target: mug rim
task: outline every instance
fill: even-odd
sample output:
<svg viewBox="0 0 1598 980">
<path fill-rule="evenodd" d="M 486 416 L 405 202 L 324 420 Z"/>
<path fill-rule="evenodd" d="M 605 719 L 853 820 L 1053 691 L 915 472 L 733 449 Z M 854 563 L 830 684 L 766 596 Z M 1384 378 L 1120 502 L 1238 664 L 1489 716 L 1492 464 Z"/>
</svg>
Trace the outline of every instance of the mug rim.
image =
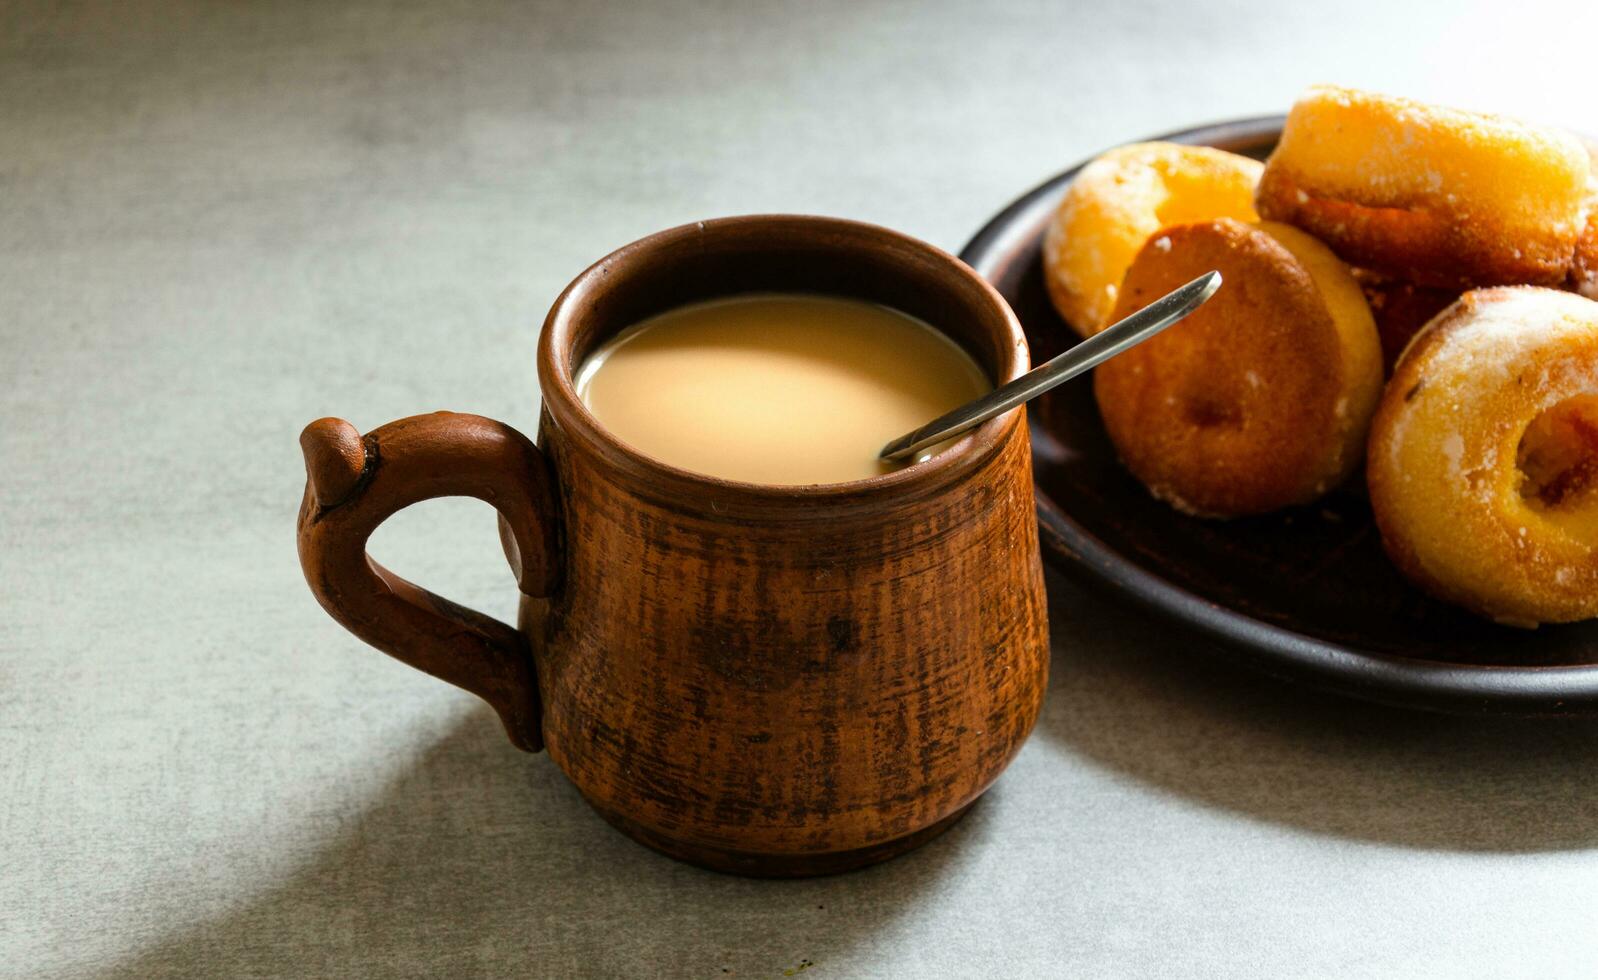
<svg viewBox="0 0 1598 980">
<path fill-rule="evenodd" d="M 760 213 L 709 219 L 673 226 L 626 244 L 594 262 L 567 285 L 551 306 L 540 334 L 536 359 L 544 411 L 563 429 L 574 430 L 612 466 L 643 480 L 676 485 L 679 490 L 735 495 L 766 502 L 791 501 L 835 502 L 894 494 L 911 495 L 944 487 L 992 457 L 1026 416 L 1023 405 L 981 424 L 929 459 L 887 473 L 850 481 L 808 484 L 768 484 L 730 479 L 679 467 L 630 446 L 608 429 L 586 406 L 576 392 L 572 359 L 574 320 L 594 292 L 606 284 L 614 267 L 639 262 L 687 239 L 723 231 L 745 230 L 763 225 L 782 230 L 843 233 L 907 248 L 976 290 L 1005 330 L 997 349 L 995 388 L 1024 374 L 1031 366 L 1023 328 L 1006 301 L 986 279 L 951 253 L 919 239 L 876 224 L 828 216 L 781 213 Z"/>
</svg>

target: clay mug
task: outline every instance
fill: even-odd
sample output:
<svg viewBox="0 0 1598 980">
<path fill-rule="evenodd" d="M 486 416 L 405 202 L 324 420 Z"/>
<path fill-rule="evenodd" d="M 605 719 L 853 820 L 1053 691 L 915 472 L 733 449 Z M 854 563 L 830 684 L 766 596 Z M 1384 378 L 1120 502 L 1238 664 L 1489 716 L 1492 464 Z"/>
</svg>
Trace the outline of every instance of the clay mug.
<svg viewBox="0 0 1598 980">
<path fill-rule="evenodd" d="M 876 862 L 924 843 L 962 815 L 1012 760 L 1035 723 L 1047 681 L 1047 627 L 1024 410 L 991 420 L 930 461 L 854 483 L 792 487 L 737 483 L 672 467 L 623 445 L 579 401 L 572 378 L 587 353 L 625 327 L 678 305 L 745 291 L 801 291 L 860 298 L 904 310 L 946 331 L 1002 384 L 1029 368 L 1023 332 L 1002 297 L 949 253 L 883 228 L 831 218 L 773 215 L 710 220 L 657 233 L 608 255 L 571 282 L 547 315 L 536 358 L 543 400 L 538 443 L 489 418 L 440 412 L 396 421 L 364 435 L 337 418 L 314 421 L 301 435 L 309 479 L 298 521 L 298 551 L 311 591 L 333 617 L 370 645 L 487 700 L 519 748 L 546 751 L 603 818 L 644 844 L 699 865 L 751 875 L 792 876 L 835 872 Z M 502 541 L 522 594 L 518 629 L 429 593 L 370 560 L 364 548 L 370 533 L 395 511 L 427 498 L 476 496 L 499 510 Z"/>
</svg>

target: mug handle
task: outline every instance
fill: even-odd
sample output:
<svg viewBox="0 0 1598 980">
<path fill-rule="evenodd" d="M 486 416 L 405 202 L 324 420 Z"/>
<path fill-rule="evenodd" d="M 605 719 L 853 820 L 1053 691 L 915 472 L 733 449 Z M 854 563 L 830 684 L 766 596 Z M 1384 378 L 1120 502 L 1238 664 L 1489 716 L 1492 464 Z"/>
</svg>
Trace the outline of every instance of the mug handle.
<svg viewBox="0 0 1598 980">
<path fill-rule="evenodd" d="M 325 610 L 359 638 L 403 662 L 479 696 L 496 710 L 511 740 L 524 751 L 541 750 L 541 706 L 535 672 L 525 636 L 508 625 L 436 595 L 392 573 L 369 557 L 365 547 L 370 534 L 387 518 L 410 504 L 441 496 L 470 496 L 486 501 L 499 511 L 502 538 L 523 594 L 548 597 L 556 586 L 559 570 L 556 506 L 549 469 L 539 448 L 515 429 L 482 416 L 441 412 L 394 421 L 362 436 L 350 422 L 327 417 L 309 424 L 299 437 L 307 469 L 307 485 L 297 524 L 298 555 L 309 586 Z"/>
</svg>

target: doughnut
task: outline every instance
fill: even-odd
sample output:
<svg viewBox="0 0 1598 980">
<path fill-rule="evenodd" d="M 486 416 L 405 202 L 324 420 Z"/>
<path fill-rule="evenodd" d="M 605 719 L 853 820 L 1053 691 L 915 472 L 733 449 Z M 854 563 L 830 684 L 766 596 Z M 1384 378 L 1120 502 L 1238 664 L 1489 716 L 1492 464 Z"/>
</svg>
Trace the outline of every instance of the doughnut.
<svg viewBox="0 0 1598 980">
<path fill-rule="evenodd" d="M 1529 627 L 1545 622 L 1565 622 L 1598 617 L 1598 303 L 1568 292 L 1536 287 L 1502 287 L 1468 292 L 1435 319 L 1404 354 L 1375 414 L 1368 448 L 1367 475 L 1371 503 L 1384 546 L 1397 567 L 1425 591 L 1501 623 Z"/>
<path fill-rule="evenodd" d="M 1598 203 L 1595 203 L 1588 220 L 1587 226 L 1578 244 L 1573 264 L 1569 288 L 1587 298 L 1598 301 Z"/>
<path fill-rule="evenodd" d="M 1589 205 L 1587 223 L 1577 243 L 1568 288 L 1590 299 L 1598 300 L 1598 143 L 1588 142 L 1587 146 L 1591 162 L 1591 169 L 1589 177 Z"/>
<path fill-rule="evenodd" d="M 1262 217 L 1292 224 L 1320 238 L 1349 263 L 1420 285 L 1461 288 L 1507 284 L 1565 285 L 1589 208 L 1589 156 L 1581 141 L 1570 134 L 1494 117 L 1336 87 L 1312 87 L 1291 109 L 1278 146 L 1266 162 L 1255 203 Z"/>
<path fill-rule="evenodd" d="M 1367 270 L 1353 269 L 1354 274 L 1370 306 L 1381 343 L 1385 374 L 1390 374 L 1402 352 L 1415 335 L 1434 317 L 1458 298 L 1460 290 L 1425 287 L 1390 279 Z"/>
<path fill-rule="evenodd" d="M 1087 337 L 1107 325 L 1125 269 L 1149 237 L 1166 225 L 1230 217 L 1248 221 L 1257 220 L 1252 199 L 1262 166 L 1258 161 L 1207 147 L 1154 142 L 1127 145 L 1108 151 L 1084 167 L 1067 190 L 1045 234 L 1043 249 L 1045 277 L 1050 298 L 1061 316 L 1080 334 Z"/>
<path fill-rule="evenodd" d="M 1094 390 L 1106 430 L 1126 466 L 1157 497 L 1195 516 L 1226 517 L 1262 513 L 1311 501 L 1346 478 L 1359 463 L 1368 421 L 1378 399 L 1382 377 L 1380 345 L 1370 310 L 1350 271 L 1331 251 L 1305 233 L 1284 225 L 1220 220 L 1165 228 L 1143 247 L 1128 270 L 1113 314 L 1118 320 L 1210 269 L 1220 270 L 1224 284 L 1210 301 L 1179 324 L 1098 367 Z"/>
</svg>

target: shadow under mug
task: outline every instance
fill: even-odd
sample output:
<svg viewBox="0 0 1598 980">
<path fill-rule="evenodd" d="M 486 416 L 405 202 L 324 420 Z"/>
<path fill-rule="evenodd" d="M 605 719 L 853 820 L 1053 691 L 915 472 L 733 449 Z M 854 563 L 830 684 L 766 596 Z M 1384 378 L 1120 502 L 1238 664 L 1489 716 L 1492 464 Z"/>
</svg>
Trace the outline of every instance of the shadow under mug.
<svg viewBox="0 0 1598 980">
<path fill-rule="evenodd" d="M 550 309 L 537 352 L 543 406 L 537 447 L 514 429 L 483 417 L 440 412 L 396 421 L 362 436 L 348 421 L 322 418 L 301 434 L 309 481 L 297 523 L 300 560 L 312 592 L 333 617 L 370 645 L 487 700 L 518 747 L 548 754 L 604 819 L 646 845 L 698 865 L 750 875 L 791 876 L 837 872 L 882 860 L 926 841 L 955 821 L 995 780 L 1033 729 L 1046 685 L 1048 637 L 1024 410 L 991 420 L 927 462 L 853 483 L 791 487 L 739 483 L 677 469 L 630 448 L 608 432 L 577 398 L 572 377 L 586 355 L 621 329 L 672 307 L 744 291 L 799 291 L 860 298 L 907 311 L 947 332 L 1001 384 L 1028 370 L 1024 334 L 1002 297 L 956 257 L 888 229 L 836 219 L 769 214 L 707 221 L 663 231 L 611 253 L 573 281 Z M 519 630 L 443 599 L 395 575 L 366 556 L 367 537 L 389 515 L 424 498 L 476 496 L 499 510 L 502 542 L 522 593 Z"/>
</svg>

